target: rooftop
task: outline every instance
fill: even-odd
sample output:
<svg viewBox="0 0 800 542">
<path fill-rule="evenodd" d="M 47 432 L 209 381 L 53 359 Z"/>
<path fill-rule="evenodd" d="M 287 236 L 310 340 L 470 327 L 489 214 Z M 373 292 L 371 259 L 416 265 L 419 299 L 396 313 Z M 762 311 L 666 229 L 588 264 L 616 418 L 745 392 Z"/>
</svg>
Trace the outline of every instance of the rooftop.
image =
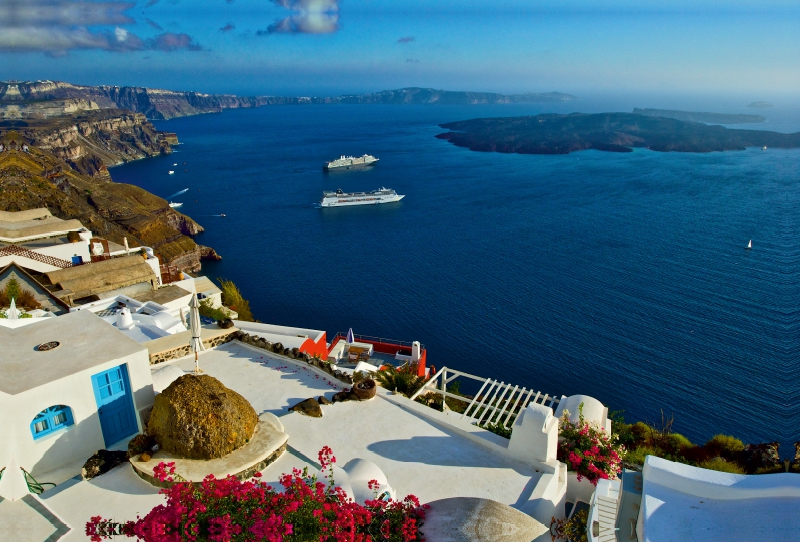
<svg viewBox="0 0 800 542">
<path fill-rule="evenodd" d="M 192 294 L 179 286 L 169 285 L 163 287 L 136 295 L 134 299 L 145 303 L 151 301 L 162 305 Z"/>
<path fill-rule="evenodd" d="M 106 292 L 137 284 L 155 281 L 156 277 L 154 271 L 143 259 L 140 255 L 131 255 L 44 273 L 53 285 L 58 285 L 62 291 L 70 291 L 72 299 L 77 299 L 92 295 Z"/>
<path fill-rule="evenodd" d="M 355 458 L 367 459 L 380 467 L 400 497 L 412 493 L 425 502 L 454 496 L 468 496 L 488 498 L 520 508 L 526 502 L 542 474 L 533 467 L 494 452 L 451 429 L 434 423 L 414 411 L 400 407 L 387 398 L 385 390 L 379 389 L 379 396 L 369 402 L 348 402 L 322 406 L 324 418 L 310 418 L 286 409 L 302 399 L 324 395 L 329 398 L 340 389 L 340 384 L 305 364 L 294 362 L 235 341 L 200 354 L 200 366 L 203 371 L 244 396 L 258 413 L 271 412 L 279 416 L 289 437 L 287 452 L 264 470 L 264 481 L 277 486 L 279 476 L 295 467 L 317 469 L 317 455 L 322 446 L 331 446 L 340 464 Z M 135 519 L 163 501 L 156 489 L 135 476 L 129 466 L 124 465 L 91 481 L 72 479 L 42 494 L 39 499 L 54 513 L 73 528 L 67 539 L 83 539 L 82 527 L 91 516 L 100 514 L 119 520 Z M 186 357 L 171 363 L 186 372 L 194 370 L 194 357 Z"/>
<path fill-rule="evenodd" d="M 83 225 L 77 219 L 63 220 L 53 216 L 48 209 L 44 208 L 16 212 L 0 211 L 0 240 L 9 241 L 20 241 L 35 238 L 63 234 L 69 231 L 83 229 Z"/>
<path fill-rule="evenodd" d="M 0 359 L 0 392 L 12 395 L 26 391 L 75 373 L 145 350 L 145 348 L 123 334 L 115 331 L 99 317 L 88 311 L 81 311 L 43 320 L 35 324 L 13 329 L 0 327 L 0 343 L 3 349 Z M 54 341 L 61 343 L 54 350 L 39 351 L 35 348 L 40 344 Z"/>
</svg>

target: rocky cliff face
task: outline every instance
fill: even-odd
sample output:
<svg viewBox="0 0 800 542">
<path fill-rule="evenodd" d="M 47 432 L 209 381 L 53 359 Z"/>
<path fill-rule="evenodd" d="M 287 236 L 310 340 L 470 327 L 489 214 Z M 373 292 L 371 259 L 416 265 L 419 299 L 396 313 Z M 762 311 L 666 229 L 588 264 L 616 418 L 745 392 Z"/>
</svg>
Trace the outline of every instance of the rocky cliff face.
<svg viewBox="0 0 800 542">
<path fill-rule="evenodd" d="M 28 122 L 26 127 L 20 129 L 21 134 L 33 145 L 50 152 L 67 163 L 78 172 L 97 177 L 108 178 L 108 167 L 129 161 L 171 152 L 171 147 L 168 142 L 142 114 L 124 112 L 119 110 L 88 111 L 76 116 L 68 116 L 37 122 Z"/>
<path fill-rule="evenodd" d="M 48 81 L 19 83 L 0 83 L 0 103 L 16 103 L 20 100 L 49 100 L 82 99 L 91 101 L 101 108 L 119 108 L 141 113 L 149 119 L 161 120 L 204 113 L 219 112 L 225 109 L 258 107 L 271 105 L 334 104 L 482 104 L 560 102 L 576 100 L 575 96 L 556 92 L 507 95 L 494 93 L 450 91 L 413 87 L 367 94 L 330 97 L 292 97 L 270 96 L 244 97 L 230 95 L 210 94 L 139 87 L 101 86 L 95 87 L 73 85 L 68 83 Z"/>
<path fill-rule="evenodd" d="M 65 219 L 77 219 L 97 235 L 121 244 L 126 237 L 131 247 L 151 246 L 162 262 L 190 272 L 200 271 L 202 259 L 219 258 L 212 249 L 196 244 L 190 236 L 202 232 L 203 228 L 192 219 L 170 208 L 165 200 L 137 187 L 79 173 L 68 163 L 46 149 L 30 146 L 29 151 L 7 150 L 0 152 L 0 210 L 17 211 L 46 206 L 55 216 Z M 26 140 L 20 133 L 11 131 L 0 135 L 0 139 L 7 149 L 19 149 Z"/>
</svg>

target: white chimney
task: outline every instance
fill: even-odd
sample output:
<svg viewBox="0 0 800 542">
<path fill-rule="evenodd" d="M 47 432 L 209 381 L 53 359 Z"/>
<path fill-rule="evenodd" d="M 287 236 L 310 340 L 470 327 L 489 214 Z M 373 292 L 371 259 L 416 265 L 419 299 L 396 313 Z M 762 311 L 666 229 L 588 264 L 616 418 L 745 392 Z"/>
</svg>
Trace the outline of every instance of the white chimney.
<svg viewBox="0 0 800 542">
<path fill-rule="evenodd" d="M 411 360 L 416 362 L 420 360 L 421 352 L 421 346 L 419 341 L 414 341 L 412 344 L 412 349 Z"/>
<path fill-rule="evenodd" d="M 120 329 L 130 329 L 134 326 L 134 322 L 131 315 L 129 308 L 125 307 L 117 312 L 116 319 L 116 326 Z"/>
</svg>

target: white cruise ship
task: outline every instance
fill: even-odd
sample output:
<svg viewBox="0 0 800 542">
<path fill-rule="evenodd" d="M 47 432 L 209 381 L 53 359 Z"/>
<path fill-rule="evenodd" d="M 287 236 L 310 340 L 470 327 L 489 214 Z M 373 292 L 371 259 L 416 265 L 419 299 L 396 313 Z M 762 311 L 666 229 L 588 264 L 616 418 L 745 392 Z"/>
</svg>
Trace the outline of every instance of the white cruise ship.
<svg viewBox="0 0 800 542">
<path fill-rule="evenodd" d="M 385 188 L 381 188 L 370 192 L 362 192 L 346 193 L 339 189 L 335 192 L 331 191 L 325 191 L 319 205 L 321 207 L 333 207 L 390 203 L 400 201 L 405 195 L 398 195 L 394 190 Z"/>
<path fill-rule="evenodd" d="M 334 169 L 348 169 L 356 167 L 361 167 L 374 165 L 379 159 L 371 155 L 365 154 L 363 156 L 357 157 L 343 155 L 338 159 L 324 163 L 323 170 L 328 171 Z"/>
</svg>

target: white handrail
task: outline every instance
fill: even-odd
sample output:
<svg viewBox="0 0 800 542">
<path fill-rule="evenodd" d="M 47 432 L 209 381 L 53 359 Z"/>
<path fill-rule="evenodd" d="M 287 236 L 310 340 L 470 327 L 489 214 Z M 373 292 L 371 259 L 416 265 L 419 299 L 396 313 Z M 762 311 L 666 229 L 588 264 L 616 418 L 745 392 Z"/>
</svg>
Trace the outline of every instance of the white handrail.
<svg viewBox="0 0 800 542">
<path fill-rule="evenodd" d="M 511 423 L 518 413 L 532 403 L 537 403 L 554 408 L 560 400 L 557 395 L 543 394 L 532 389 L 521 388 L 517 385 L 507 384 L 490 378 L 480 377 L 444 366 L 428 379 L 421 389 L 411 396 L 412 401 L 423 394 L 432 392 L 442 397 L 442 411 L 449 410 L 445 399 L 450 398 L 465 403 L 469 401 L 460 419 L 468 419 L 471 423 L 479 425 L 495 423 L 507 427 Z M 448 384 L 460 376 L 481 382 L 481 387 L 475 395 L 470 398 L 452 393 L 447 390 Z"/>
</svg>

